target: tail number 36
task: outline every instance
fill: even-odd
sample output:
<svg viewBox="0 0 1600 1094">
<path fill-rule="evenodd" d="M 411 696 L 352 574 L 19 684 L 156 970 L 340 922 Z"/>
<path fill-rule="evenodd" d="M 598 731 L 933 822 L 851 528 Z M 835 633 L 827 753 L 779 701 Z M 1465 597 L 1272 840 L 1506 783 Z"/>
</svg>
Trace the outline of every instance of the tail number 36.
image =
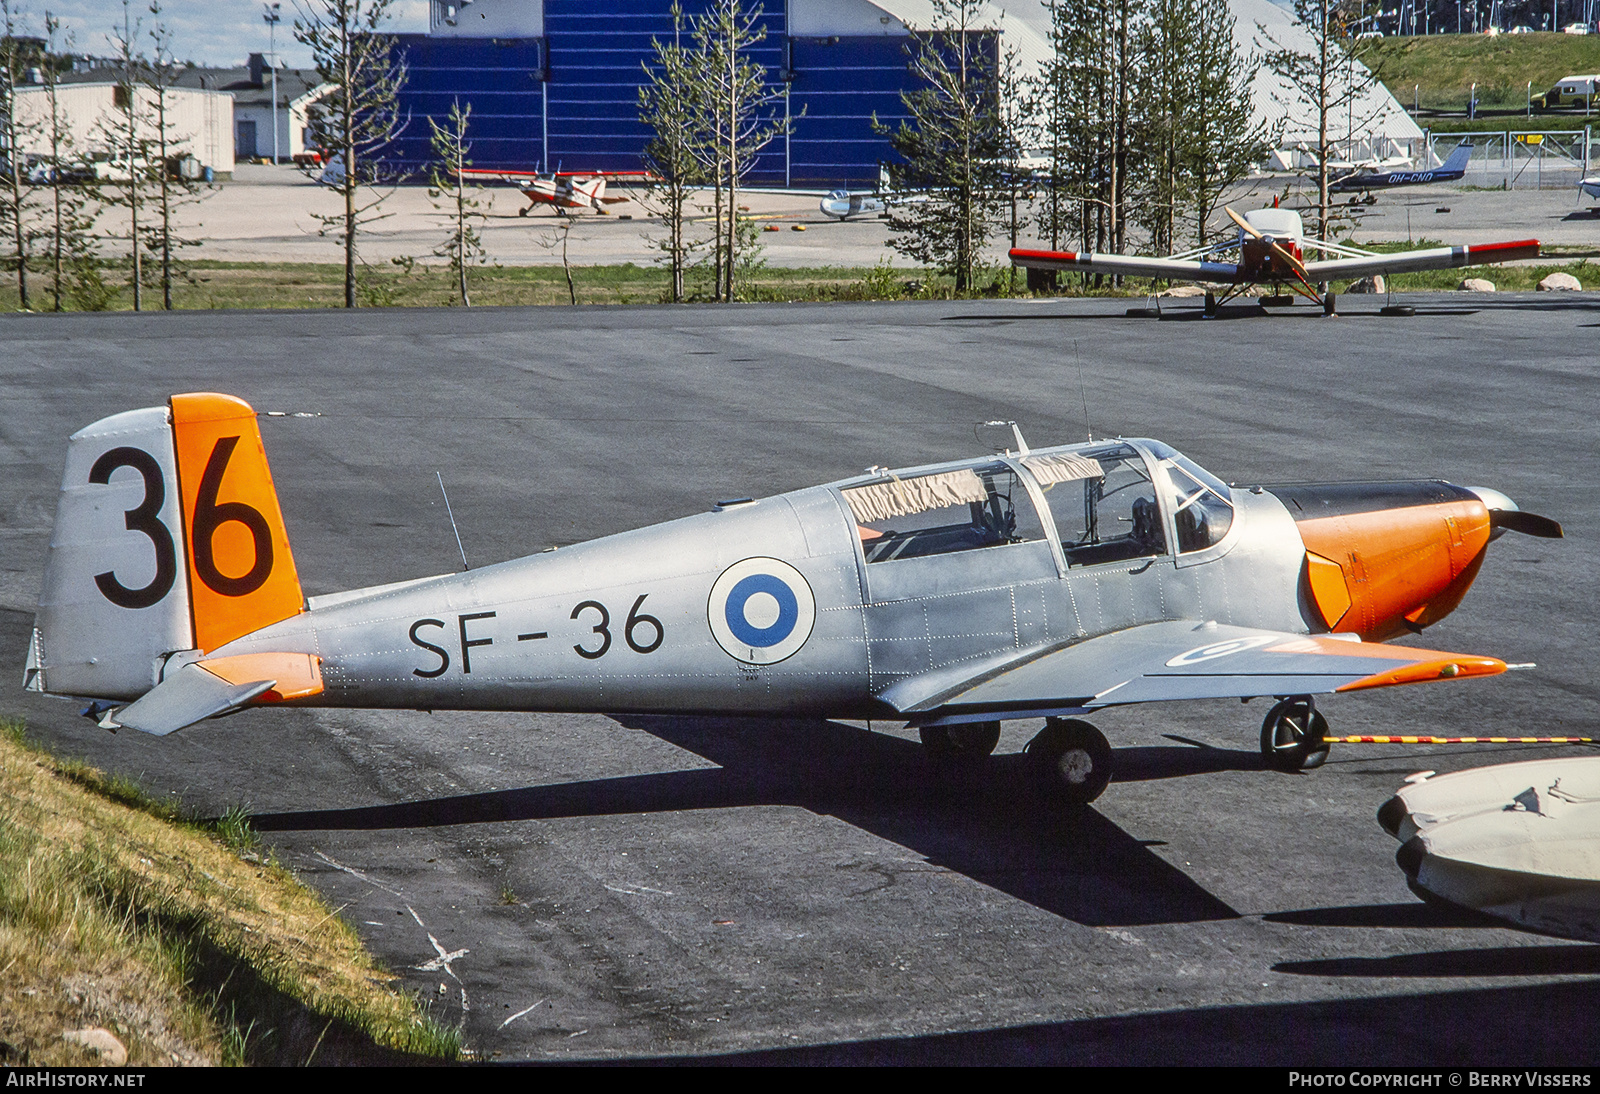
<svg viewBox="0 0 1600 1094">
<path fill-rule="evenodd" d="M 261 587 L 272 572 L 274 556 L 271 532 L 265 516 L 245 502 L 218 502 L 217 498 L 224 474 L 240 437 L 219 437 L 205 467 L 195 504 L 191 529 L 195 570 L 201 581 L 215 592 L 230 597 L 245 596 Z M 147 536 L 155 552 L 155 576 L 141 588 L 127 588 L 111 570 L 95 575 L 96 585 L 110 602 L 129 609 L 147 608 L 159 602 L 172 590 L 177 572 L 176 546 L 170 530 L 159 516 L 166 499 L 166 485 L 160 464 L 147 451 L 123 446 L 104 452 L 90 469 L 89 483 L 105 485 L 115 470 L 129 466 L 143 477 L 144 495 L 137 506 L 124 512 L 125 528 Z M 254 559 L 249 571 L 236 577 L 223 573 L 217 564 L 214 540 L 219 529 L 227 523 L 240 523 L 250 532 Z"/>
</svg>

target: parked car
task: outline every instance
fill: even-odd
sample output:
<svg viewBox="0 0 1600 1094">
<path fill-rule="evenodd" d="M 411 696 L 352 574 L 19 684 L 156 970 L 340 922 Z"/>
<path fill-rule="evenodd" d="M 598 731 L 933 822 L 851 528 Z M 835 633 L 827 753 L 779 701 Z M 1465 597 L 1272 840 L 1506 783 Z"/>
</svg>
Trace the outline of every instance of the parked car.
<svg viewBox="0 0 1600 1094">
<path fill-rule="evenodd" d="M 1587 24 L 1574 22 L 1562 28 L 1562 33 L 1570 35 L 1587 35 L 1591 33 L 1590 27 Z"/>
<path fill-rule="evenodd" d="M 1531 26 L 1525 25 L 1519 25 L 1510 29 L 1508 33 L 1515 35 L 1530 34 L 1535 32 Z"/>
</svg>

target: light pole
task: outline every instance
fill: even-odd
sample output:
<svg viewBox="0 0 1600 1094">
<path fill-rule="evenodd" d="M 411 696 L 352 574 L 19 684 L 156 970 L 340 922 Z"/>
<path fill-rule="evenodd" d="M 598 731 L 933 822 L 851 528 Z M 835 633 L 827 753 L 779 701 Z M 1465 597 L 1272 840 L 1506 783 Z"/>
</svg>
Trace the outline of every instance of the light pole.
<svg viewBox="0 0 1600 1094">
<path fill-rule="evenodd" d="M 277 72 L 275 48 L 275 27 L 281 20 L 279 3 L 264 4 L 263 18 L 269 27 L 269 52 L 271 59 L 271 112 L 273 156 L 274 166 L 279 162 L 279 142 Z"/>
</svg>

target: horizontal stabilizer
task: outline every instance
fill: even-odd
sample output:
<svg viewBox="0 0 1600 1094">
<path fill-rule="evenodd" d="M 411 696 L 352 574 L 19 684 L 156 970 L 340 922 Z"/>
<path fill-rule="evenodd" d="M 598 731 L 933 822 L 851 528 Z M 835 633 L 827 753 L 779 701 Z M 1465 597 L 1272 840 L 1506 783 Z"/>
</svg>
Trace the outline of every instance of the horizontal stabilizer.
<svg viewBox="0 0 1600 1094">
<path fill-rule="evenodd" d="M 266 653 L 223 658 L 186 664 L 139 699 L 106 717 L 101 724 L 111 729 L 126 727 L 155 735 L 166 735 L 202 720 L 240 708 L 254 700 L 270 702 L 307 697 L 321 692 L 320 658 L 303 654 Z"/>
</svg>

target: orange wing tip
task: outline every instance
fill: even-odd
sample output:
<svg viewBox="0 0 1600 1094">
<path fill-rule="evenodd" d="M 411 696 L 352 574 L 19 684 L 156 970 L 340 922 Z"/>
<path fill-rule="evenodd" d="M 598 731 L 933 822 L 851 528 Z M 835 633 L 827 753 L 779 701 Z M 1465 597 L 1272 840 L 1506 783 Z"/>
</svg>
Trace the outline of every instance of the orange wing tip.
<svg viewBox="0 0 1600 1094">
<path fill-rule="evenodd" d="M 1442 658 L 1418 662 L 1372 675 L 1342 686 L 1335 690 L 1341 692 L 1450 679 L 1496 675 L 1506 671 L 1506 663 L 1494 658 L 1466 656 L 1449 656 Z"/>
<path fill-rule="evenodd" d="M 274 686 L 253 700 L 261 704 L 306 698 L 322 693 L 324 686 L 320 670 L 321 658 L 315 655 L 288 653 L 260 653 L 201 660 L 198 665 L 231 684 L 244 685 L 265 680 L 275 680 Z"/>
</svg>

